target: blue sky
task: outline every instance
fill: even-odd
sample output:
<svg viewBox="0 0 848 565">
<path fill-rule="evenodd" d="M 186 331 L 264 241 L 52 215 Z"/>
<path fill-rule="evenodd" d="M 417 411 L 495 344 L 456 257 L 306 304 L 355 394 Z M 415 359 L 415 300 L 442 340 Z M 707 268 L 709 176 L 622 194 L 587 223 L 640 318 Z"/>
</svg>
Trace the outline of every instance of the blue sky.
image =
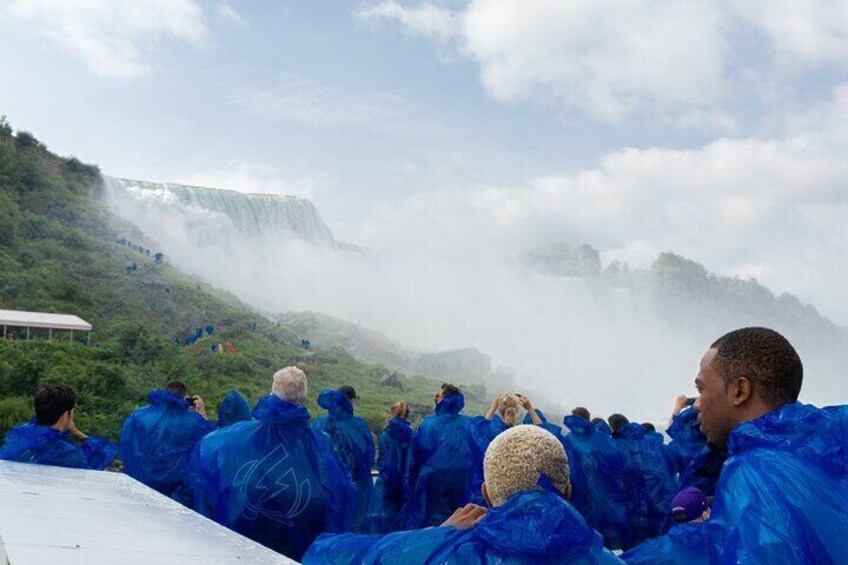
<svg viewBox="0 0 848 565">
<path fill-rule="evenodd" d="M 338 236 L 368 246 L 410 244 L 431 238 L 446 245 L 513 242 L 516 249 L 561 239 L 598 246 L 605 261 L 620 259 L 645 268 L 661 250 L 674 250 L 724 274 L 756 277 L 778 292 L 793 292 L 842 324 L 848 323 L 844 284 L 848 271 L 848 164 L 848 8 L 828 0 L 636 0 L 555 2 L 551 0 L 218 2 L 183 0 L 6 0 L 0 4 L 0 110 L 16 128 L 30 130 L 55 151 L 99 164 L 106 174 L 131 178 L 196 183 L 248 191 L 294 193 L 311 197 Z"/>
</svg>

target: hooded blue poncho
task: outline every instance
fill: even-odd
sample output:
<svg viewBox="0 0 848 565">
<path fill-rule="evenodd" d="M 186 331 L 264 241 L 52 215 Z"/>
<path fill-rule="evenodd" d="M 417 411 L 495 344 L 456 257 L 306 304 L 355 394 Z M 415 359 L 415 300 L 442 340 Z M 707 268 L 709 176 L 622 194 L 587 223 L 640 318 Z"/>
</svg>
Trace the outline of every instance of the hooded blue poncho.
<svg viewBox="0 0 848 565">
<path fill-rule="evenodd" d="M 709 565 L 709 546 L 708 529 L 705 522 L 699 523 L 687 523 L 676 525 L 669 530 L 665 535 L 649 540 L 626 552 L 621 557 L 626 563 L 634 565 Z"/>
<path fill-rule="evenodd" d="M 68 432 L 61 432 L 49 426 L 41 426 L 32 422 L 17 426 L 9 431 L 0 452 L 0 459 L 35 464 L 74 468 L 100 470 L 105 469 L 118 453 L 118 446 L 103 437 L 90 436 L 78 445 L 71 440 Z"/>
<path fill-rule="evenodd" d="M 356 510 L 352 517 L 352 527 L 354 531 L 364 531 L 365 519 L 370 506 L 373 489 L 371 470 L 374 465 L 375 451 L 373 437 L 365 419 L 353 416 L 353 405 L 344 393 L 333 389 L 326 389 L 318 395 L 317 403 L 328 411 L 328 416 L 323 422 L 322 431 L 330 437 L 333 451 L 343 467 L 349 472 L 357 489 L 358 496 L 354 507 L 348 510 Z"/>
<path fill-rule="evenodd" d="M 149 406 L 137 409 L 124 421 L 120 436 L 120 447 L 125 473 L 148 486 L 187 505 L 191 505 L 193 498 L 186 484 L 186 468 L 193 449 L 201 438 L 216 428 L 215 424 L 207 421 L 197 413 L 189 411 L 186 400 L 166 390 L 156 389 L 148 393 Z"/>
<path fill-rule="evenodd" d="M 596 430 L 592 423 L 580 416 L 565 416 L 564 423 L 570 431 L 563 439 L 571 468 L 577 468 L 584 485 L 574 485 L 572 489 L 572 502 L 589 524 L 603 535 L 605 546 L 614 549 L 631 547 L 635 540 L 633 524 L 631 491 L 635 482 L 634 475 L 636 471 L 625 454 L 610 436 Z"/>
<path fill-rule="evenodd" d="M 771 564 L 842 563 L 848 555 L 848 413 L 845 409 L 821 409 L 795 402 L 735 427 L 728 439 L 728 458 L 721 473 L 709 522 L 711 563 L 767 563 Z"/>
<path fill-rule="evenodd" d="M 474 481 L 475 459 L 475 444 L 469 419 L 459 413 L 464 406 L 463 394 L 455 394 L 446 397 L 436 405 L 435 414 L 424 419 L 413 442 L 411 462 L 407 489 L 409 496 L 402 511 L 403 528 L 414 529 L 440 524 L 458 508 L 472 499 L 471 486 Z"/>
<path fill-rule="evenodd" d="M 379 436 L 379 454 L 377 460 L 379 475 L 375 485 L 370 518 L 370 531 L 377 533 L 384 533 L 398 529 L 397 518 L 404 501 L 404 485 L 409 469 L 414 432 L 410 423 L 402 417 L 393 417 Z"/>
<path fill-rule="evenodd" d="M 636 526 L 638 537 L 642 540 L 653 538 L 665 532 L 671 526 L 671 500 L 678 491 L 673 472 L 664 450 L 661 436 L 657 434 L 649 437 L 643 427 L 635 423 L 629 423 L 616 434 L 616 441 L 629 455 L 642 478 L 641 488 L 632 494 L 646 501 L 641 507 Z"/>
<path fill-rule="evenodd" d="M 251 408 L 247 400 L 241 394 L 234 390 L 230 390 L 223 399 L 218 409 L 218 427 L 224 427 L 242 421 L 251 420 Z"/>
<path fill-rule="evenodd" d="M 622 562 L 604 549 L 600 535 L 589 527 L 577 511 L 561 495 L 540 491 L 525 491 L 511 495 L 503 505 L 489 509 L 487 516 L 472 528 L 461 530 L 451 527 L 438 527 L 415 531 L 398 532 L 384 536 L 325 536 L 318 539 L 303 560 L 305 564 L 332 562 L 336 564 L 376 564 L 399 563 L 432 564 L 452 563 L 473 565 L 478 564 L 611 564 Z"/>
<path fill-rule="evenodd" d="M 190 461 L 188 479 L 195 492 L 195 510 L 229 528 L 298 561 L 312 541 L 322 532 L 339 532 L 347 530 L 345 522 L 348 501 L 354 494 L 353 484 L 332 453 L 327 436 L 314 432 L 308 425 L 310 415 L 304 407 L 284 401 L 273 395 L 261 398 L 253 411 L 254 420 L 237 423 L 209 434 L 197 445 Z"/>
<path fill-rule="evenodd" d="M 726 455 L 722 450 L 707 444 L 706 436 L 700 431 L 700 425 L 697 419 L 698 411 L 691 406 L 672 418 L 672 425 L 668 428 L 667 433 L 672 440 L 666 448 L 674 467 L 675 472 L 679 475 L 680 488 L 697 487 L 709 496 L 713 495 Z"/>
</svg>

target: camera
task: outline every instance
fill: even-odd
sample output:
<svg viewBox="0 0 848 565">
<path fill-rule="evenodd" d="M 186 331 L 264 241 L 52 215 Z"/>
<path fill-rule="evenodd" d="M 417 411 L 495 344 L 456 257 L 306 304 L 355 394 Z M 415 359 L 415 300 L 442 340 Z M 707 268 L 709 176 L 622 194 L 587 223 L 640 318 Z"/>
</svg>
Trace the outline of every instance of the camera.
<svg viewBox="0 0 848 565">
<path fill-rule="evenodd" d="M 197 399 L 196 396 L 186 396 L 185 399 L 187 403 L 192 408 L 195 404 Z"/>
</svg>

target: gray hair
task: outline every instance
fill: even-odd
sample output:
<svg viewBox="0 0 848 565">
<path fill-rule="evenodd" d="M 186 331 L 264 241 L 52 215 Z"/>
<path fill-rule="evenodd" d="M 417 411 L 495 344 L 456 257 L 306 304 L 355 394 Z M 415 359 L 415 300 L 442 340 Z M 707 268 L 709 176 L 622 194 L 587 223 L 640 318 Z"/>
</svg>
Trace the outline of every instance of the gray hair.
<svg viewBox="0 0 848 565">
<path fill-rule="evenodd" d="M 282 400 L 301 405 L 305 402 L 307 395 L 307 378 L 304 372 L 300 369 L 294 366 L 289 366 L 278 371 L 274 374 L 271 392 Z"/>
</svg>

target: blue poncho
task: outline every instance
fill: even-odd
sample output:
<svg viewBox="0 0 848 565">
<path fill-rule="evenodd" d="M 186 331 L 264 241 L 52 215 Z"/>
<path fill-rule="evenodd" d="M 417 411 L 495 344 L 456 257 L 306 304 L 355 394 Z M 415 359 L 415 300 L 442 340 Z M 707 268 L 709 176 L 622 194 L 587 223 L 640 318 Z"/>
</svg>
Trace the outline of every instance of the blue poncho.
<svg viewBox="0 0 848 565">
<path fill-rule="evenodd" d="M 577 469 L 584 485 L 573 485 L 572 490 L 572 500 L 574 505 L 586 519 L 589 524 L 603 535 L 605 545 L 612 549 L 626 548 L 633 545 L 635 538 L 633 525 L 631 492 L 635 471 L 628 458 L 611 437 L 602 432 L 598 432 L 588 420 L 574 415 L 565 417 L 564 424 L 571 431 L 563 439 L 571 469 Z"/>
<path fill-rule="evenodd" d="M 610 427 L 607 422 L 603 420 L 600 420 L 593 424 L 596 431 L 604 434 L 608 436 L 612 436 L 612 431 Z"/>
<path fill-rule="evenodd" d="M 435 414 L 427 417 L 420 425 L 413 444 L 408 487 L 409 497 L 402 511 L 403 525 L 406 529 L 415 529 L 440 524 L 458 508 L 468 502 L 472 497 L 470 490 L 474 477 L 474 458 L 475 448 L 469 419 L 459 413 L 465 405 L 462 394 L 454 394 L 446 397 L 436 405 Z"/>
<path fill-rule="evenodd" d="M 560 440 L 563 436 L 562 431 L 562 427 L 552 423 L 548 422 L 543 412 L 539 409 L 533 409 L 542 422 L 543 423 L 539 426 L 551 433 Z M 533 423 L 530 413 L 526 413 L 522 424 L 528 425 L 532 425 Z"/>
<path fill-rule="evenodd" d="M 665 532 L 671 524 L 670 508 L 672 499 L 678 490 L 672 469 L 665 453 L 661 436 L 656 434 L 649 439 L 644 428 L 637 423 L 630 423 L 616 433 L 615 440 L 632 459 L 642 479 L 641 484 L 637 490 L 631 494 L 644 500 L 645 504 L 632 506 L 635 510 L 639 506 L 636 525 L 638 537 L 642 540 L 653 538 Z"/>
<path fill-rule="evenodd" d="M 501 433 L 509 429 L 509 425 L 503 420 L 499 414 L 494 414 L 493 418 L 489 420 L 482 416 L 476 416 L 468 419 L 473 440 L 472 458 L 473 462 L 473 474 L 469 489 L 470 497 L 469 501 L 481 505 L 485 504 L 481 491 L 483 480 L 483 459 L 491 441 Z"/>
<path fill-rule="evenodd" d="M 196 447 L 190 462 L 188 477 L 195 494 L 195 509 L 225 526 L 294 559 L 300 559 L 304 551 L 321 532 L 344 532 L 348 500 L 353 494 L 353 485 L 333 454 L 327 437 L 308 428 L 309 414 L 305 408 L 269 395 L 261 398 L 253 411 L 254 420 L 237 423 L 208 434 Z"/>
<path fill-rule="evenodd" d="M 348 510 L 355 511 L 351 518 L 354 531 L 364 531 L 365 519 L 370 507 L 373 488 L 371 473 L 375 458 L 375 450 L 373 437 L 365 419 L 353 416 L 353 405 L 344 393 L 333 389 L 326 389 L 318 395 L 317 403 L 328 411 L 328 415 L 321 425 L 322 431 L 330 437 L 333 451 L 342 465 L 350 474 L 356 486 L 358 495 L 356 505 Z"/>
<path fill-rule="evenodd" d="M 640 565 L 709 565 L 709 546 L 708 529 L 705 522 L 700 523 L 687 523 L 676 525 L 669 530 L 665 535 L 645 542 L 626 552 L 620 557 L 629 564 Z"/>
<path fill-rule="evenodd" d="M 379 454 L 377 460 L 379 475 L 375 485 L 370 516 L 370 532 L 383 533 L 397 529 L 396 519 L 404 501 L 404 485 L 409 469 L 414 432 L 410 423 L 405 418 L 393 417 L 379 436 Z"/>
<path fill-rule="evenodd" d="M 706 436 L 700 431 L 700 425 L 697 419 L 698 411 L 691 406 L 672 418 L 672 425 L 667 429 L 667 433 L 672 439 L 666 449 L 673 463 L 675 472 L 679 474 L 679 480 L 680 488 L 697 487 L 709 496 L 713 494 L 726 456 L 722 450 L 707 444 Z"/>
<path fill-rule="evenodd" d="M 198 413 L 189 411 L 186 400 L 166 390 L 156 389 L 147 393 L 150 405 L 135 410 L 124 422 L 120 436 L 120 448 L 125 473 L 148 486 L 187 505 L 192 504 L 192 496 L 186 484 L 186 470 L 192 451 L 199 440 L 208 433 L 216 428 L 215 424 L 204 419 Z"/>
<path fill-rule="evenodd" d="M 224 427 L 242 421 L 251 420 L 251 409 L 247 399 L 235 390 L 230 390 L 223 399 L 218 409 L 218 427 Z"/>
<path fill-rule="evenodd" d="M 728 458 L 721 473 L 708 526 L 710 533 L 710 555 L 712 563 L 843 563 L 848 555 L 848 424 L 848 414 L 845 410 L 821 409 L 795 402 L 735 427 L 728 439 Z"/>
<path fill-rule="evenodd" d="M 15 427 L 9 431 L 0 450 L 0 459 L 35 464 L 74 468 L 101 470 L 105 469 L 118 453 L 118 446 L 103 437 L 90 436 L 78 445 L 71 440 L 68 432 L 61 432 L 51 427 L 29 423 Z"/>
<path fill-rule="evenodd" d="M 365 564 L 409 563 L 420 564 L 549 564 L 608 564 L 622 562 L 604 549 L 600 535 L 589 527 L 577 511 L 561 495 L 540 491 L 524 491 L 510 496 L 503 505 L 490 509 L 485 518 L 472 528 L 461 530 L 451 527 L 438 527 L 415 531 L 398 532 L 381 537 L 344 535 L 319 537 L 304 559 L 304 563 Z"/>
</svg>

